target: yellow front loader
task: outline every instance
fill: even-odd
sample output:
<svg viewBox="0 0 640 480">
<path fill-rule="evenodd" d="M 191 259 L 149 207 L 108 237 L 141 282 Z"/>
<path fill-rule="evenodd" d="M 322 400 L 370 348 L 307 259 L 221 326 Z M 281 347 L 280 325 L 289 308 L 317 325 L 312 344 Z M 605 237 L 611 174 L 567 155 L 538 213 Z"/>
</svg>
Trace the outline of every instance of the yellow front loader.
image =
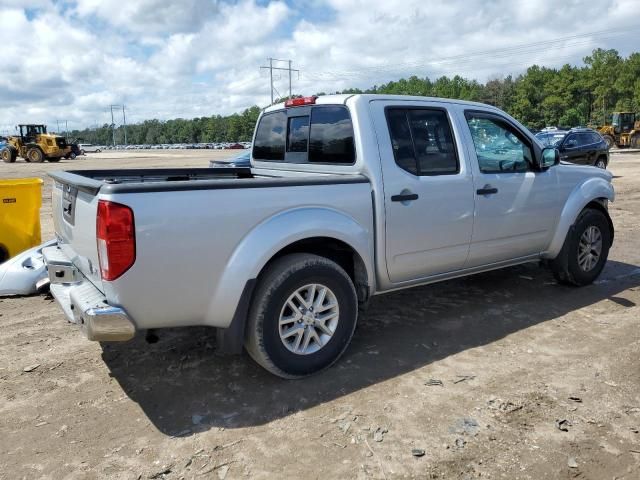
<svg viewBox="0 0 640 480">
<path fill-rule="evenodd" d="M 603 126 L 598 129 L 610 148 L 614 146 L 621 148 L 629 147 L 634 148 L 640 148 L 640 114 L 636 114 L 632 112 L 614 112 L 612 118 L 612 124 Z"/>
<path fill-rule="evenodd" d="M 0 158 L 7 163 L 13 163 L 19 156 L 28 162 L 39 163 L 45 160 L 52 162 L 56 162 L 70 153 L 71 148 L 67 143 L 65 137 L 53 134 L 47 133 L 46 125 L 38 125 L 31 124 L 27 125 L 19 125 L 19 135 L 9 136 L 6 144 L 0 152 Z"/>
</svg>

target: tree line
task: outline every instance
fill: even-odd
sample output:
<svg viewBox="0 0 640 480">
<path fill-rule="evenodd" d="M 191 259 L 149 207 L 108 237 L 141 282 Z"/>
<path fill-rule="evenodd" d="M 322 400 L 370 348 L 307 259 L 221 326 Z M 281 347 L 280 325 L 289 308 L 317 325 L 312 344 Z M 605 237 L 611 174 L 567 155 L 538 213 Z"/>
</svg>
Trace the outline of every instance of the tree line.
<svg viewBox="0 0 640 480">
<path fill-rule="evenodd" d="M 483 83 L 456 75 L 452 77 L 443 76 L 434 80 L 416 75 L 363 90 L 355 88 L 341 90 L 334 93 L 369 93 L 430 96 L 483 102 L 501 108 L 532 129 L 538 129 L 551 125 L 571 127 L 582 125 L 602 125 L 609 122 L 612 111 L 640 111 L 640 53 L 633 53 L 624 59 L 615 49 L 597 49 L 583 59 L 583 66 L 564 65 L 560 68 L 550 68 L 533 65 L 520 75 L 495 78 Z M 241 113 L 225 116 L 217 115 L 192 119 L 150 120 L 127 126 L 127 143 L 132 144 L 230 142 L 251 140 L 255 124 L 261 109 L 257 106 L 252 106 Z M 95 129 L 73 130 L 70 137 L 97 144 L 110 144 L 112 140 L 111 127 L 107 124 Z M 115 130 L 116 143 L 124 143 L 124 130 L 122 125 Z"/>
</svg>

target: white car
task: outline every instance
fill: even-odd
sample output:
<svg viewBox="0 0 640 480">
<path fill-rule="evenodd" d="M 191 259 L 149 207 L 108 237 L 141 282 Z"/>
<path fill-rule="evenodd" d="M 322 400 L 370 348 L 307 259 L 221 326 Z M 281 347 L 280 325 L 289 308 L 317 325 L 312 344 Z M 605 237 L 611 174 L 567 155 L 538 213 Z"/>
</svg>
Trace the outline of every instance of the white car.
<svg viewBox="0 0 640 480">
<path fill-rule="evenodd" d="M 90 153 L 97 153 L 101 152 L 101 150 L 100 146 L 98 146 L 91 144 L 79 144 L 79 149 L 80 147 L 81 154 Z"/>
</svg>

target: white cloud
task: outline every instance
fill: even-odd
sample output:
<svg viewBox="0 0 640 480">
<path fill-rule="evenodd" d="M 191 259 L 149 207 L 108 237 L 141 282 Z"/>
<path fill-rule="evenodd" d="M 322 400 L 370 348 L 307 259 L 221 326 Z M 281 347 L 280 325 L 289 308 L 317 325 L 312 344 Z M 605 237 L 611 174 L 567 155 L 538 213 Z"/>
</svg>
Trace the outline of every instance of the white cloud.
<svg viewBox="0 0 640 480">
<path fill-rule="evenodd" d="M 67 119 L 74 127 L 110 121 L 107 113 L 110 103 L 127 104 L 130 119 L 185 117 L 232 113 L 254 104 L 267 105 L 269 98 L 268 78 L 259 68 L 269 56 L 294 60 L 294 68 L 301 68 L 300 80 L 294 75 L 294 92 L 308 94 L 356 86 L 362 88 L 413 74 L 432 77 L 457 73 L 482 80 L 496 75 L 517 74 L 532 62 L 554 66 L 567 62 L 576 63 L 595 47 L 616 48 L 626 55 L 639 43 L 638 30 L 625 29 L 638 21 L 630 14 L 638 0 L 571 1 L 447 0 L 313 0 L 265 1 L 187 0 L 179 2 L 164 0 L 81 0 L 59 3 L 50 0 L 3 0 L 0 6 L 0 41 L 3 59 L 0 80 L 0 132 L 19 122 L 47 122 L 53 125 L 56 119 Z M 513 46 L 572 36 L 570 40 L 517 49 Z M 281 94 L 287 93 L 287 75 L 276 73 L 276 86 Z M 586 35 L 596 31 L 607 34 Z"/>
</svg>

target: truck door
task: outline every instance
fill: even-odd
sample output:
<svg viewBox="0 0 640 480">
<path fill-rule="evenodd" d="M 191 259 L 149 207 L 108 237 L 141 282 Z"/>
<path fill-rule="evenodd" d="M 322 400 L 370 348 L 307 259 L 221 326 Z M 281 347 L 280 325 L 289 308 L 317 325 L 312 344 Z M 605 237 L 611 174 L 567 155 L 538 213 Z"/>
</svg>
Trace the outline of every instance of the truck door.
<svg viewBox="0 0 640 480">
<path fill-rule="evenodd" d="M 532 164 L 533 154 L 531 140 L 514 124 L 506 118 L 494 113 L 466 110 L 465 116 L 470 136 L 468 144 L 476 158 L 472 161 L 476 200 L 474 229 L 466 268 L 483 266 L 538 254 L 548 247 L 563 203 L 558 200 L 557 168 L 550 168 L 545 171 L 535 171 Z"/>
<path fill-rule="evenodd" d="M 373 101 L 370 105 L 373 116 L 379 147 L 384 187 L 385 211 L 385 256 L 390 281 L 394 283 L 415 280 L 460 269 L 466 262 L 472 232 L 474 205 L 473 182 L 464 150 L 459 142 L 455 125 L 445 103 L 411 101 Z"/>
</svg>

